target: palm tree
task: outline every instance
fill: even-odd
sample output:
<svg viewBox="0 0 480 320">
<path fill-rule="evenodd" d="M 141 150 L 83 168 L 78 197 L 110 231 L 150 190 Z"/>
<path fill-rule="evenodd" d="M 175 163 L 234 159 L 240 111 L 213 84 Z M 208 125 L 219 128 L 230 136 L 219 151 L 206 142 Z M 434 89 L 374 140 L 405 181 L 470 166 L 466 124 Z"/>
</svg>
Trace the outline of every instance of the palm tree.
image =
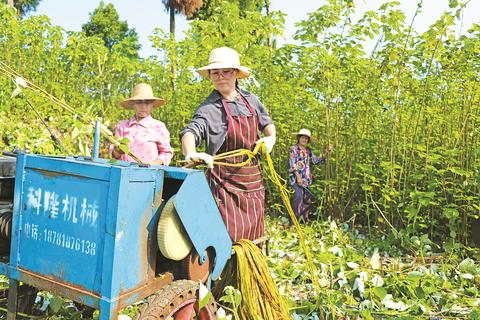
<svg viewBox="0 0 480 320">
<path fill-rule="evenodd" d="M 1 2 L 6 2 L 8 6 L 15 7 L 17 10 L 17 14 L 22 17 L 25 17 L 27 13 L 32 12 L 34 12 L 38 6 L 41 0 L 10 0 L 4 1 L 4 0 Z"/>
<path fill-rule="evenodd" d="M 180 13 L 187 17 L 191 17 L 196 10 L 200 8 L 203 4 L 203 0 L 161 0 L 170 14 L 170 33 L 172 38 L 175 38 L 175 14 Z M 177 74 L 176 66 L 174 60 L 172 59 L 171 71 L 172 73 L 172 87 L 175 92 L 176 89 L 175 81 Z"/>
<path fill-rule="evenodd" d="M 194 13 L 197 10 L 203 5 L 203 0 L 161 0 L 170 14 L 170 32 L 174 38 L 175 36 L 175 14 L 180 13 L 188 18 L 190 18 Z"/>
</svg>

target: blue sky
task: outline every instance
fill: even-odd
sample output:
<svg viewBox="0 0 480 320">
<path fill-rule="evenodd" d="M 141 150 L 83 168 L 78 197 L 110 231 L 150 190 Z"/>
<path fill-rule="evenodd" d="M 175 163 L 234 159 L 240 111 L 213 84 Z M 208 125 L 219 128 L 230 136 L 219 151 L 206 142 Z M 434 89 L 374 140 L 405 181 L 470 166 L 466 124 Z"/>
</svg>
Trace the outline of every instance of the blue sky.
<svg viewBox="0 0 480 320">
<path fill-rule="evenodd" d="M 127 21 L 130 27 L 134 27 L 139 35 L 142 46 L 141 55 L 145 57 L 156 53 L 150 46 L 149 36 L 155 28 L 159 27 L 168 31 L 169 17 L 165 10 L 161 0 L 105 0 L 106 3 L 113 3 L 119 13 L 121 19 Z M 80 31 L 82 24 L 89 20 L 89 15 L 99 4 L 100 0 L 41 0 L 36 14 L 44 14 L 50 17 L 53 24 L 62 26 L 66 30 Z M 295 23 L 308 18 L 308 13 L 314 11 L 323 4 L 325 0 L 271 0 L 272 10 L 279 10 L 287 14 L 285 28 L 285 42 L 293 42 L 292 36 L 295 31 Z M 422 14 L 416 18 L 414 26 L 418 32 L 424 32 L 448 7 L 448 0 L 424 0 Z M 480 23 L 480 0 L 471 0 L 468 5 L 463 18 L 463 32 L 474 23 Z M 354 0 L 357 8 L 357 17 L 367 10 L 375 10 L 386 0 Z M 414 13 L 418 2 L 414 0 L 400 0 L 400 7 L 406 14 L 409 22 Z M 176 18 L 177 26 L 177 38 L 182 38 L 183 31 L 189 28 L 187 20 L 178 14 Z"/>
</svg>

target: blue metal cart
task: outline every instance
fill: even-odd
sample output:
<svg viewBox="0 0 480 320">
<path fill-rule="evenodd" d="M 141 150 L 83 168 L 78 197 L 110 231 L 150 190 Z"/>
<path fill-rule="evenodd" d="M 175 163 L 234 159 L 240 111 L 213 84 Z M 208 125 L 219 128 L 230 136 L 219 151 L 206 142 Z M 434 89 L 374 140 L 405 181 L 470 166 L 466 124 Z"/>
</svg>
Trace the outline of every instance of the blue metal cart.
<svg viewBox="0 0 480 320">
<path fill-rule="evenodd" d="M 198 282 L 217 278 L 231 255 L 231 241 L 202 171 L 163 166 L 140 166 L 136 164 L 95 158 L 53 157 L 25 154 L 17 154 L 13 194 L 13 209 L 10 214 L 0 212 L 0 243 L 0 273 L 10 278 L 7 320 L 16 319 L 19 282 L 53 293 L 99 310 L 101 320 L 116 319 L 120 309 L 148 298 L 135 319 L 166 319 L 172 315 L 177 319 L 190 319 L 195 315 L 201 319 L 216 319 L 214 303 L 198 311 L 197 299 Z M 173 203 L 181 225 L 192 246 L 191 253 L 180 262 L 163 257 L 157 246 L 157 224 L 165 204 L 169 200 Z"/>
</svg>

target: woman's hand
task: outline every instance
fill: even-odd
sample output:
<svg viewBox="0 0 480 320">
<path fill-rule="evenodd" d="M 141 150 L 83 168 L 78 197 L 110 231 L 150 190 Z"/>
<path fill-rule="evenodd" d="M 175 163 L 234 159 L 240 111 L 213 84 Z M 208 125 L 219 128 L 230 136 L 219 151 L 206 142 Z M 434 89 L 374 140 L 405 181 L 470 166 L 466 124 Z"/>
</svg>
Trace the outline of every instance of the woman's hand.
<svg viewBox="0 0 480 320">
<path fill-rule="evenodd" d="M 124 154 L 126 154 L 117 146 L 115 146 L 112 152 L 112 154 L 113 158 L 118 159 Z"/>
<path fill-rule="evenodd" d="M 271 152 L 276 141 L 276 131 L 275 127 L 273 123 L 266 125 L 263 131 L 264 137 L 256 141 L 256 145 L 261 144 L 259 143 L 264 143 L 266 148 L 265 148 L 267 153 Z"/>
<path fill-rule="evenodd" d="M 266 152 L 269 153 L 272 151 L 273 147 L 275 144 L 276 140 L 275 136 L 266 136 L 256 141 L 256 145 L 261 144 L 259 143 L 264 143 L 266 148 Z"/>
<path fill-rule="evenodd" d="M 152 165 L 164 165 L 164 163 L 162 159 L 157 159 L 155 160 L 149 163 Z"/>
<path fill-rule="evenodd" d="M 333 146 L 332 144 L 328 144 L 325 150 L 325 153 L 326 155 L 332 152 L 333 150 Z"/>
<path fill-rule="evenodd" d="M 192 161 L 197 162 L 201 161 L 205 163 L 207 166 L 207 168 L 213 168 L 213 157 L 210 155 L 206 153 L 202 152 L 200 153 L 194 152 L 192 153 L 187 155 L 185 158 L 186 161 Z"/>
<path fill-rule="evenodd" d="M 298 175 L 296 175 L 296 184 L 300 186 L 303 186 L 303 179 Z"/>
</svg>

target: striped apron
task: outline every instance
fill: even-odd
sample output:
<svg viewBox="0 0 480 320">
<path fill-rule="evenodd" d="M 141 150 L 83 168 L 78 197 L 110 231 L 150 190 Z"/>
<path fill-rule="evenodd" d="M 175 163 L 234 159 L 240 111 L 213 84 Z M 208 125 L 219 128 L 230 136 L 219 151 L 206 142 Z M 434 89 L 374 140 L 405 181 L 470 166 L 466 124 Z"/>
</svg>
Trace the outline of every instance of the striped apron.
<svg viewBox="0 0 480 320">
<path fill-rule="evenodd" d="M 209 184 L 231 238 L 234 242 L 240 239 L 247 239 L 254 240 L 262 236 L 264 232 L 264 204 L 265 194 L 259 161 L 256 157 L 252 162 L 242 167 L 216 166 L 208 172 Z M 222 104 L 227 116 L 228 124 L 228 129 L 225 141 L 218 153 L 245 148 L 251 150 L 258 138 L 258 119 L 256 114 L 245 98 L 240 94 L 241 98 L 248 108 L 250 115 L 240 115 L 232 116 L 226 99 L 222 99 Z M 231 163 L 238 163 L 244 161 L 244 155 L 224 160 Z"/>
</svg>

